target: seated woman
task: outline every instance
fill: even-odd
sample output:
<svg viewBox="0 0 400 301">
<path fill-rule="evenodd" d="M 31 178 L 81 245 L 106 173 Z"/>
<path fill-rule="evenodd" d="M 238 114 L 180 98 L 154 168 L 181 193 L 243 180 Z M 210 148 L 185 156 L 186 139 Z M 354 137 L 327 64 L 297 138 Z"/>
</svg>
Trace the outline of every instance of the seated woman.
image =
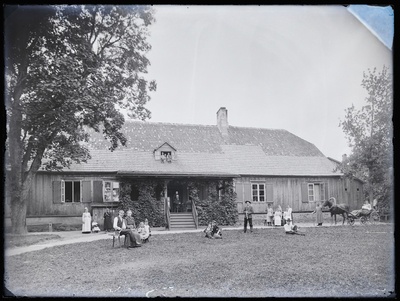
<svg viewBox="0 0 400 301">
<path fill-rule="evenodd" d="M 371 205 L 368 200 L 366 200 L 363 205 L 361 209 L 361 214 L 363 215 L 367 215 L 371 212 L 372 208 Z"/>
<path fill-rule="evenodd" d="M 140 238 L 142 242 L 148 239 L 149 235 L 148 228 L 146 228 L 144 222 L 140 222 L 139 226 L 137 230 L 137 231 L 140 236 Z"/>
<path fill-rule="evenodd" d="M 291 219 L 289 218 L 284 226 L 285 233 L 288 234 L 295 234 L 305 236 L 305 233 L 302 233 L 298 232 L 298 228 L 297 226 L 292 224 Z"/>
</svg>

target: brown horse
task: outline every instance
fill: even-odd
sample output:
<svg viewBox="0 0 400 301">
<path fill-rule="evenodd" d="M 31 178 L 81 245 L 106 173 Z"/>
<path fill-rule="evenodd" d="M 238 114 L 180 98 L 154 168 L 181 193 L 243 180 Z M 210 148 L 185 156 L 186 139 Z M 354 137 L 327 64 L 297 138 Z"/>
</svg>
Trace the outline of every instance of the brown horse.
<svg viewBox="0 0 400 301">
<path fill-rule="evenodd" d="M 333 217 L 334 215 L 335 224 L 336 226 L 336 215 L 342 215 L 343 219 L 343 223 L 342 223 L 344 226 L 345 219 L 348 218 L 349 211 L 349 207 L 348 205 L 343 203 L 339 204 L 336 205 L 336 199 L 333 197 L 329 198 L 331 199 L 325 201 L 322 205 L 322 207 L 328 207 L 330 211 L 332 220 L 331 223 L 333 223 Z"/>
</svg>

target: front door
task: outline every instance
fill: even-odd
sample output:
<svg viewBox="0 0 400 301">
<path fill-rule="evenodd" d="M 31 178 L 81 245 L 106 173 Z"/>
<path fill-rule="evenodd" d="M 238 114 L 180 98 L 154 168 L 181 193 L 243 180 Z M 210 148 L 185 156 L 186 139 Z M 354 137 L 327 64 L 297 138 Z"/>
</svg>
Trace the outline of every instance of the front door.
<svg viewBox="0 0 400 301">
<path fill-rule="evenodd" d="M 181 183 L 179 183 L 175 181 L 172 181 L 168 183 L 167 190 L 167 195 L 170 199 L 170 212 L 175 213 L 191 212 L 191 202 L 189 202 L 187 187 L 187 186 Z"/>
</svg>

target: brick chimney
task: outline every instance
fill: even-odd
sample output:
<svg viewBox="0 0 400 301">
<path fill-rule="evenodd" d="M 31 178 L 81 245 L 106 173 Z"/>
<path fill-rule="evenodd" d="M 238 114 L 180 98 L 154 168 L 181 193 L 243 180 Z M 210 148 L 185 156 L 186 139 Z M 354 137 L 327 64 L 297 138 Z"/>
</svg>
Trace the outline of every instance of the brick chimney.
<svg viewBox="0 0 400 301">
<path fill-rule="evenodd" d="M 226 138 L 228 135 L 228 126 L 229 128 L 228 121 L 228 116 L 227 109 L 224 107 L 222 107 L 218 110 L 217 115 L 217 125 L 219 130 L 224 138 Z"/>
</svg>

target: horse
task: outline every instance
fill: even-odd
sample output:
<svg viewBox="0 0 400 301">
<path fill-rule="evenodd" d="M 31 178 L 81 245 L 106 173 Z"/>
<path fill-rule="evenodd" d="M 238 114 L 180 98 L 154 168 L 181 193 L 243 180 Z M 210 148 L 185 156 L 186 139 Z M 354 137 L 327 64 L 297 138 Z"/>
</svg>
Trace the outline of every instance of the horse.
<svg viewBox="0 0 400 301">
<path fill-rule="evenodd" d="M 345 219 L 348 218 L 349 211 L 349 207 L 348 205 L 343 203 L 339 204 L 336 205 L 336 199 L 333 197 L 331 197 L 323 203 L 322 207 L 328 207 L 331 214 L 331 219 L 332 217 L 331 223 L 333 223 L 333 215 L 335 220 L 335 226 L 336 224 L 336 215 L 342 215 L 343 219 L 343 221 L 342 225 L 344 225 Z M 334 203 L 332 201 L 333 199 Z"/>
</svg>

